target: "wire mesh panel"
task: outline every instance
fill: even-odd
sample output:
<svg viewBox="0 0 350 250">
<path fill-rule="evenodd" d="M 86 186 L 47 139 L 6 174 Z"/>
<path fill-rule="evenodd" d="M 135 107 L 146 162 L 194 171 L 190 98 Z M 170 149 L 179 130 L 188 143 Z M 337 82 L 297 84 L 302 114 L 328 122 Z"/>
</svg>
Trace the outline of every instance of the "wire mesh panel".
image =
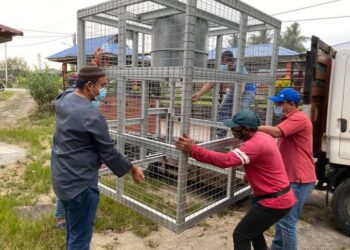
<svg viewBox="0 0 350 250">
<path fill-rule="evenodd" d="M 217 151 L 228 152 L 242 143 L 233 137 L 222 124 L 222 120 L 230 117 L 239 110 L 251 110 L 256 111 L 263 122 L 271 123 L 271 104 L 267 102 L 267 95 L 273 94 L 278 49 L 276 44 L 280 26 L 279 21 L 239 1 L 217 0 L 154 0 L 150 1 L 130 0 L 119 0 L 106 2 L 78 11 L 78 20 L 79 66 L 89 62 L 99 44 L 104 51 L 101 64 L 109 78 L 108 95 L 100 108 L 107 120 L 112 138 L 116 141 L 116 148 L 135 164 L 143 167 L 146 177 L 145 182 L 140 185 L 134 184 L 130 175 L 117 179 L 106 166 L 100 170 L 100 191 L 179 233 L 212 213 L 226 207 L 249 193 L 249 187 L 243 181 L 244 172 L 242 167 L 233 169 L 221 169 L 211 165 L 198 162 L 175 149 L 174 141 L 185 132 L 199 145 Z"/>
</svg>

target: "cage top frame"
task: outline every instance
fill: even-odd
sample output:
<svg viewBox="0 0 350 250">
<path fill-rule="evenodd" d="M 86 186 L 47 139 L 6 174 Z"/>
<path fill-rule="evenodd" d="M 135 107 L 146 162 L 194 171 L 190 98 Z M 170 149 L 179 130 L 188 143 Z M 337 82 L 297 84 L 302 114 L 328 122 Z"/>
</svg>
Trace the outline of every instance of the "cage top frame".
<svg viewBox="0 0 350 250">
<path fill-rule="evenodd" d="M 86 8 L 78 10 L 77 15 L 78 19 L 83 19 L 86 21 L 91 21 L 97 23 L 109 25 L 114 27 L 118 27 L 118 21 L 114 18 L 118 18 L 118 14 L 117 9 L 122 7 L 135 6 L 138 4 L 152 3 L 160 6 L 161 9 L 146 11 L 142 13 L 138 14 L 130 12 L 126 12 L 127 26 L 127 30 L 131 30 L 147 34 L 151 34 L 152 21 L 155 19 L 182 13 L 186 13 L 186 3 L 178 0 L 153 0 L 149 1 L 139 0 L 114 0 L 105 2 Z M 238 0 L 216 0 L 214 2 L 239 12 L 244 13 L 260 22 L 259 25 L 255 23 L 247 26 L 247 32 L 257 31 L 269 29 L 281 29 L 281 21 L 249 5 Z M 231 20 L 219 16 L 215 14 L 201 9 L 197 9 L 197 15 L 209 21 L 210 23 L 209 36 L 232 34 L 232 31 L 238 32 L 240 24 Z M 105 16 L 101 16 L 101 14 L 105 14 Z"/>
</svg>

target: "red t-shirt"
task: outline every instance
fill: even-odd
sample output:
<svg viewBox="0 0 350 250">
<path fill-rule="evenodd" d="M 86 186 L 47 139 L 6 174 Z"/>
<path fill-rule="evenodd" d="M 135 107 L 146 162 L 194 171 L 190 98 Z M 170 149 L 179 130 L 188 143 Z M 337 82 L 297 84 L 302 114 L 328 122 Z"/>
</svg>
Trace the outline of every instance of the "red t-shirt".
<svg viewBox="0 0 350 250">
<path fill-rule="evenodd" d="M 313 148 L 312 125 L 310 120 L 303 111 L 296 110 L 287 114 L 285 119 L 281 123 L 277 125 L 279 127 L 283 134 L 278 143 L 285 165 L 287 174 L 290 182 L 303 183 L 309 183 L 316 182 L 316 176 L 313 155 Z"/>
<path fill-rule="evenodd" d="M 222 153 L 204 149 L 197 145 L 193 145 L 191 156 L 195 159 L 202 162 L 208 163 L 221 168 L 236 167 L 243 165 L 245 170 L 246 177 L 252 188 L 253 192 L 256 196 L 277 192 L 289 185 L 289 181 L 285 169 L 282 158 L 275 140 L 270 135 L 260 132 L 256 132 L 252 138 L 239 147 L 228 153 Z M 278 209 L 284 209 L 292 207 L 296 203 L 296 199 L 292 189 L 287 193 L 275 198 L 263 199 L 259 201 L 260 204 L 267 207 Z"/>
<path fill-rule="evenodd" d="M 98 60 L 94 58 L 94 59 L 91 60 L 91 63 L 97 66 L 101 67 L 101 62 Z"/>
</svg>

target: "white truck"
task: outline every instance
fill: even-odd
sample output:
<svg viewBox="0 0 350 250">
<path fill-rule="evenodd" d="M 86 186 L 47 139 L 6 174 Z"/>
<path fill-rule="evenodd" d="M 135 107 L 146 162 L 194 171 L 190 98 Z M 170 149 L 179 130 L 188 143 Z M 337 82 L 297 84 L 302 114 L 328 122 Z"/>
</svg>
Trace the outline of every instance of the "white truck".
<svg viewBox="0 0 350 250">
<path fill-rule="evenodd" d="M 327 202 L 329 192 L 333 193 L 331 205 L 335 220 L 341 230 L 348 236 L 350 236 L 350 49 L 335 51 L 316 37 L 312 37 L 312 46 L 306 57 L 304 91 L 303 109 L 309 114 L 314 126 L 314 147 L 315 157 L 317 158 L 316 169 L 318 180 L 317 188 L 323 189 L 327 190 Z"/>
</svg>

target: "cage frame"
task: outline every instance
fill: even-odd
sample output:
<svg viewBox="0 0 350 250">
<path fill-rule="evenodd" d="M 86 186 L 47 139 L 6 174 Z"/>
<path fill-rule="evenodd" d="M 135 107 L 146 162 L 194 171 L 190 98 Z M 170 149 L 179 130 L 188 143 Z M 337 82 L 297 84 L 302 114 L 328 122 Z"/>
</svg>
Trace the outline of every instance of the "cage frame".
<svg viewBox="0 0 350 250">
<path fill-rule="evenodd" d="M 172 230 L 179 233 L 190 227 L 209 215 L 226 207 L 246 196 L 250 193 L 250 187 L 246 186 L 237 191 L 233 191 L 231 185 L 231 179 L 243 174 L 237 170 L 215 168 L 207 164 L 200 164 L 177 150 L 174 145 L 152 140 L 146 138 L 147 130 L 147 116 L 151 114 L 159 115 L 164 114 L 181 121 L 180 126 L 180 134 L 189 134 L 191 124 L 208 125 L 207 121 L 191 118 L 191 111 L 192 103 L 190 94 L 193 83 L 206 81 L 223 82 L 229 78 L 234 79 L 240 84 L 246 82 L 265 82 L 269 84 L 268 96 L 274 95 L 274 85 L 276 78 L 278 51 L 277 39 L 281 28 L 281 21 L 253 7 L 238 0 L 214 0 L 218 3 L 240 12 L 240 22 L 237 23 L 196 7 L 198 0 L 189 0 L 185 3 L 178 0 L 153 0 L 147 1 L 166 7 L 163 9 L 150 11 L 140 14 L 128 12 L 126 7 L 146 2 L 142 0 L 112 0 L 86 8 L 78 10 L 77 14 L 78 46 L 78 70 L 86 63 L 85 50 L 85 22 L 92 22 L 118 28 L 118 66 L 110 66 L 105 69 L 107 76 L 114 77 L 117 71 L 118 121 L 109 121 L 110 132 L 117 141 L 117 150 L 123 154 L 125 142 L 138 145 L 142 148 L 141 153 L 141 159 L 133 162 L 142 166 L 158 161 L 167 157 L 178 159 L 177 213 L 175 219 L 168 216 L 124 194 L 124 187 L 123 178 L 119 178 L 115 190 L 99 182 L 100 192 L 132 208 Z M 138 34 L 151 34 L 152 30 L 147 27 L 153 19 L 180 13 L 186 14 L 185 27 L 185 36 L 183 66 L 138 68 L 137 63 Z M 217 41 L 216 54 L 216 62 L 221 61 L 222 45 L 223 36 L 235 32 L 239 34 L 236 72 L 218 72 L 219 63 L 215 69 L 205 69 L 194 66 L 194 34 L 192 28 L 195 24 L 196 16 L 210 21 L 209 36 L 216 36 Z M 228 175 L 227 192 L 226 197 L 188 216 L 185 215 L 187 170 L 189 163 Z M 273 30 L 274 37 L 269 76 L 247 74 L 243 74 L 243 66 L 247 32 L 264 30 L 265 29 Z M 169 108 L 149 108 L 147 80 L 161 80 L 165 80 L 171 83 L 171 94 L 175 92 L 175 83 L 182 80 L 183 85 L 182 94 L 181 113 L 180 117 L 174 117 L 171 111 L 172 103 Z M 142 113 L 141 118 L 127 119 L 125 115 L 126 109 L 126 81 L 131 78 L 142 82 Z M 126 55 L 125 51 L 126 43 L 126 36 L 133 34 L 133 46 L 132 67 L 127 68 L 125 63 Z M 234 143 L 231 137 L 202 143 L 200 145 L 207 148 L 213 149 L 226 144 Z M 142 124 L 141 137 L 125 133 L 125 126 L 134 124 Z M 224 126 L 215 120 L 218 112 L 218 98 L 213 98 L 212 105 L 212 115 L 214 119 L 209 124 L 218 127 Z M 272 104 L 269 100 L 266 113 L 266 124 L 272 124 Z M 144 152 L 146 148 L 162 149 L 159 153 L 149 156 Z M 248 25 L 248 16 L 258 20 L 262 24 Z M 102 12 L 111 16 L 118 17 L 118 21 L 99 16 Z M 237 112 L 239 97 L 233 102 L 233 112 Z M 112 172 L 108 169 L 102 169 L 99 174 L 103 176 Z M 215 83 L 213 93 L 218 93 L 220 85 Z M 174 128 L 169 126 L 169 134 L 172 134 Z M 235 90 L 235 95 L 238 96 L 238 86 Z M 222 29 L 217 28 L 221 26 L 226 26 Z M 132 25 L 129 21 L 133 21 Z"/>
</svg>

